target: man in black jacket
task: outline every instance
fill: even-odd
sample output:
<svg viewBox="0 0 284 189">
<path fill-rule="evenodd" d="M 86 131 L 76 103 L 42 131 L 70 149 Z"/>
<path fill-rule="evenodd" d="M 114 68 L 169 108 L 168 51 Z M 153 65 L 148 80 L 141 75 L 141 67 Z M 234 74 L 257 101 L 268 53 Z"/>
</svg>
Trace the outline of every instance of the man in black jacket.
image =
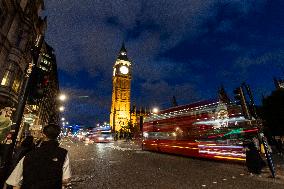
<svg viewBox="0 0 284 189">
<path fill-rule="evenodd" d="M 13 188 L 29 189 L 61 189 L 64 184 L 68 183 L 71 176 L 71 174 L 69 162 L 69 158 L 66 150 L 60 147 L 57 138 L 60 133 L 60 127 L 54 124 L 50 124 L 43 128 L 43 139 L 44 141 L 40 147 L 30 152 L 24 157 L 19 162 L 6 182 L 9 185 L 15 186 Z"/>
</svg>

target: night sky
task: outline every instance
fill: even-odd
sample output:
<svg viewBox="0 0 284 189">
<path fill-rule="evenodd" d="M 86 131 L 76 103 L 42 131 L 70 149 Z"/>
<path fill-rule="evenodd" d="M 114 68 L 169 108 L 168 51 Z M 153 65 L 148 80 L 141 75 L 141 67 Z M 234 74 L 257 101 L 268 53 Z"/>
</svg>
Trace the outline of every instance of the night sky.
<svg viewBox="0 0 284 189">
<path fill-rule="evenodd" d="M 132 105 L 165 108 L 170 106 L 172 95 L 176 96 L 178 104 L 185 104 L 199 100 L 216 98 L 218 89 L 222 84 L 230 96 L 233 97 L 232 90 L 245 81 L 250 85 L 258 104 L 260 104 L 262 95 L 269 95 L 274 88 L 273 77 L 284 77 L 284 0 L 154 0 L 45 0 L 45 10 L 43 14 L 48 16 L 48 23 L 46 41 L 55 49 L 59 71 L 60 89 L 70 97 L 66 105 L 67 109 L 65 113 L 66 119 L 72 124 L 82 124 L 86 126 L 93 126 L 99 122 L 109 121 L 109 114 L 111 103 L 112 77 L 112 68 L 124 40 L 128 54 L 128 58 L 132 61 L 133 71 L 131 98 Z M 84 99 L 80 96 L 90 96 Z"/>
</svg>

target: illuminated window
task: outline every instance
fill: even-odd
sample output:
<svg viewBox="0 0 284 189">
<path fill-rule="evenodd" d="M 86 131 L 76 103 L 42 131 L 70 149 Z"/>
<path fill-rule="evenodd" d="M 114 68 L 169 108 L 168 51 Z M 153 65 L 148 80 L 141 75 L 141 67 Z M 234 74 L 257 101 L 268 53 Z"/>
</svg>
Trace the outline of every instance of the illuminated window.
<svg viewBox="0 0 284 189">
<path fill-rule="evenodd" d="M 22 74 L 19 69 L 18 72 L 15 76 L 15 78 L 12 86 L 12 90 L 16 93 L 18 93 L 20 89 L 21 84 Z"/>
<path fill-rule="evenodd" d="M 10 85 L 9 84 L 9 82 L 11 75 L 11 73 L 8 69 L 5 73 L 3 78 L 1 82 L 1 85 L 6 86 Z"/>
<path fill-rule="evenodd" d="M 22 76 L 22 71 L 21 71 L 19 66 L 15 63 L 14 62 L 10 62 L 9 66 L 4 74 L 4 76 L 1 81 L 1 85 L 4 86 L 11 88 L 14 91 L 12 92 L 18 93 L 20 89 Z"/>
</svg>

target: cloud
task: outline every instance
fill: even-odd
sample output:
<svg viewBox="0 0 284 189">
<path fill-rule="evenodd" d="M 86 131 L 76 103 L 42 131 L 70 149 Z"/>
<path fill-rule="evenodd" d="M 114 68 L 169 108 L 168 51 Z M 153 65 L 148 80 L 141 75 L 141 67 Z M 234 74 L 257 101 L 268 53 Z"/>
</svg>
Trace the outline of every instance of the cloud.
<svg viewBox="0 0 284 189">
<path fill-rule="evenodd" d="M 136 102 L 142 104 L 161 103 L 169 100 L 173 95 L 188 102 L 198 98 L 197 82 L 202 80 L 201 73 L 195 72 L 189 64 L 167 59 L 161 55 L 185 41 L 192 41 L 197 38 L 208 33 L 208 29 L 205 23 L 209 20 L 216 20 L 220 7 L 226 5 L 225 9 L 236 12 L 240 15 L 245 17 L 249 12 L 261 9 L 264 1 L 232 0 L 215 1 L 211 0 L 173 0 L 96 0 L 45 0 L 46 12 L 48 19 L 48 25 L 46 37 L 48 42 L 55 49 L 59 70 L 74 77 L 74 87 L 68 84 L 70 92 L 75 94 L 86 93 L 91 97 L 80 102 L 74 101 L 71 108 L 72 116 L 78 118 L 82 116 L 85 120 L 97 120 L 96 115 L 107 119 L 111 98 L 112 68 L 123 40 L 125 40 L 129 58 L 133 61 L 133 81 L 137 82 L 132 86 L 135 91 L 132 95 Z M 229 19 L 220 19 L 216 25 L 216 31 L 225 33 L 231 31 L 234 25 Z M 82 82 L 79 73 L 85 71 L 90 81 L 94 83 L 91 88 L 85 89 L 77 83 Z M 252 59 L 243 57 L 238 60 L 237 65 L 251 64 Z M 223 47 L 225 51 L 238 51 L 238 43 Z M 209 70 L 210 66 L 200 59 L 195 60 L 200 62 L 199 68 Z M 65 82 L 60 85 L 66 87 Z"/>
<path fill-rule="evenodd" d="M 109 116 L 108 112 L 110 108 L 110 96 L 109 98 L 105 98 L 105 96 L 101 95 L 97 95 L 96 90 L 89 89 L 85 90 L 72 87 L 73 88 L 63 88 L 62 87 L 61 92 L 67 95 L 67 99 L 64 105 L 66 108 L 66 112 L 65 110 L 64 115 L 69 122 L 71 123 L 84 124 L 90 126 L 94 126 L 97 122 L 102 121 L 102 120 L 107 121 Z"/>
<path fill-rule="evenodd" d="M 168 83 L 162 80 L 150 81 L 149 80 L 140 84 L 140 95 L 136 98 L 133 101 L 139 106 L 146 106 L 151 107 L 157 105 L 159 105 L 163 107 L 163 108 L 167 107 L 171 105 L 170 103 L 173 96 L 175 96 L 176 97 L 178 102 L 187 103 L 199 99 L 198 95 L 199 96 L 197 91 L 193 85 L 185 83 L 186 84 L 179 84 L 171 85 Z"/>
<path fill-rule="evenodd" d="M 242 68 L 242 69 L 246 69 L 249 67 L 257 65 L 271 64 L 276 66 L 283 63 L 284 59 L 284 49 L 282 50 L 280 50 L 271 52 L 267 52 L 258 56 L 254 55 L 255 54 L 250 54 L 244 57 L 241 57 L 236 60 L 236 65 Z"/>
<path fill-rule="evenodd" d="M 111 67 L 116 57 L 123 39 L 127 39 L 126 44 L 129 50 L 129 54 L 135 63 L 142 64 L 149 69 L 156 60 L 158 55 L 174 47 L 182 41 L 198 36 L 207 31 L 203 26 L 203 22 L 217 15 L 217 8 L 223 4 L 229 4 L 230 9 L 235 9 L 244 14 L 253 8 L 252 5 L 257 6 L 261 1 L 253 4 L 249 1 L 238 0 L 232 1 L 214 1 L 210 0 L 196 1 L 186 1 L 182 0 L 168 1 L 163 0 L 149 1 L 131 0 L 133 1 L 119 0 L 85 0 L 83 2 L 76 0 L 65 0 L 61 1 L 53 0 L 46 0 L 46 10 L 48 17 L 48 23 L 47 37 L 51 44 L 55 48 L 58 58 L 58 62 L 59 68 L 73 74 L 82 70 L 86 70 L 95 78 L 98 74 L 111 72 Z M 218 31 L 226 31 L 230 29 L 231 25 L 229 20 L 225 20 L 220 23 Z M 134 33 L 139 33 L 134 37 L 126 37 Z"/>
</svg>

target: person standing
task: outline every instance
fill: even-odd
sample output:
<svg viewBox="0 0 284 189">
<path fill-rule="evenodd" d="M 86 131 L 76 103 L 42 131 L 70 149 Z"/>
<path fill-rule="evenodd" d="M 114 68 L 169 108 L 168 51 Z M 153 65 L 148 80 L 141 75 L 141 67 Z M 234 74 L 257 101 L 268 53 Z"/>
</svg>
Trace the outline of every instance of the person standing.
<svg viewBox="0 0 284 189">
<path fill-rule="evenodd" d="M 12 164 L 12 168 L 14 169 L 19 161 L 29 152 L 35 149 L 35 145 L 33 141 L 34 140 L 33 136 L 27 136 L 21 143 L 21 144 L 18 148 L 17 147 L 13 156 Z"/>
<path fill-rule="evenodd" d="M 15 189 L 19 188 L 24 189 L 60 189 L 69 182 L 69 180 L 71 177 L 71 171 L 70 169 L 68 151 L 60 147 L 57 138 L 61 130 L 59 126 L 54 124 L 49 124 L 43 128 L 43 142 L 41 146 L 30 152 L 22 158 L 7 180 L 6 182 L 8 185 L 12 185 Z"/>
<path fill-rule="evenodd" d="M 264 166 L 263 161 L 253 141 L 249 141 L 251 142 L 247 143 L 245 147 L 246 151 L 246 165 L 248 169 L 249 172 L 253 174 L 261 174 L 261 171 L 263 167 Z"/>
</svg>

